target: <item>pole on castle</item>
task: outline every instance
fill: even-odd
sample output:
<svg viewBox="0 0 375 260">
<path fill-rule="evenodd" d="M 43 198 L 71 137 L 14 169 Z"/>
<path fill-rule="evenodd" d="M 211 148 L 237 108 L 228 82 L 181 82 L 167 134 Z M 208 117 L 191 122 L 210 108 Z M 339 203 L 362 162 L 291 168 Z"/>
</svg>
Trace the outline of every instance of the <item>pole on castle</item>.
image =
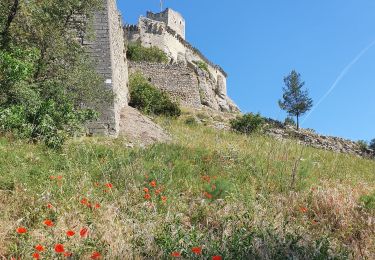
<svg viewBox="0 0 375 260">
<path fill-rule="evenodd" d="M 160 0 L 160 4 L 161 12 L 163 11 L 163 0 Z"/>
</svg>

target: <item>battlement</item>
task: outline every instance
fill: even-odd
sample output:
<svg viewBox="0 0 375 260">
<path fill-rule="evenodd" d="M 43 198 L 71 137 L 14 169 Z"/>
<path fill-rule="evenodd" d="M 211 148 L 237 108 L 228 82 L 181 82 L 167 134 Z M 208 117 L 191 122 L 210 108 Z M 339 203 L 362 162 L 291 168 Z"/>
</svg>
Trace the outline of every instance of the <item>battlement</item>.
<svg viewBox="0 0 375 260">
<path fill-rule="evenodd" d="M 184 39 L 185 39 L 185 21 L 182 15 L 179 13 L 169 8 L 168 8 L 162 12 L 158 13 L 154 13 L 150 11 L 147 11 L 146 16 L 149 19 L 156 21 L 164 22 L 164 23 L 178 34 Z"/>
</svg>

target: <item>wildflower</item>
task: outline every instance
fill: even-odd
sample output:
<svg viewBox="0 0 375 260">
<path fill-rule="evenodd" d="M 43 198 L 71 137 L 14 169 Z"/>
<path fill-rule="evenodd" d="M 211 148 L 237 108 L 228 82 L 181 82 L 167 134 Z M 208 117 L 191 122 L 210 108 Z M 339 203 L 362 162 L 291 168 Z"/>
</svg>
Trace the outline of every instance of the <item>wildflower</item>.
<svg viewBox="0 0 375 260">
<path fill-rule="evenodd" d="M 167 200 L 167 197 L 166 196 L 162 196 L 161 199 L 164 204 Z"/>
<path fill-rule="evenodd" d="M 88 232 L 88 229 L 86 228 L 82 228 L 80 231 L 80 235 L 82 238 L 86 236 Z"/>
<path fill-rule="evenodd" d="M 42 223 L 45 223 L 43 224 L 49 227 L 52 227 L 54 225 L 53 221 L 52 221 L 48 219 L 46 220 Z"/>
<path fill-rule="evenodd" d="M 33 259 L 40 259 L 40 254 L 36 252 L 32 254 Z"/>
<path fill-rule="evenodd" d="M 54 206 L 50 203 L 48 203 L 47 206 L 48 209 L 52 209 L 53 207 Z"/>
<path fill-rule="evenodd" d="M 220 256 L 216 255 L 217 256 L 213 256 L 212 259 L 213 260 L 220 260 L 224 259 Z"/>
<path fill-rule="evenodd" d="M 50 180 L 54 180 L 55 178 L 55 176 L 50 176 Z"/>
<path fill-rule="evenodd" d="M 172 252 L 171 255 L 173 257 L 177 257 L 175 258 L 181 257 L 181 253 L 176 251 L 174 252 Z"/>
<path fill-rule="evenodd" d="M 202 176 L 202 179 L 207 182 L 210 182 L 210 176 Z"/>
<path fill-rule="evenodd" d="M 24 227 L 18 227 L 16 230 L 17 233 L 19 234 L 23 234 L 27 233 L 27 229 Z"/>
<path fill-rule="evenodd" d="M 98 209 L 102 206 L 98 203 L 96 203 L 95 206 L 96 209 Z"/>
<path fill-rule="evenodd" d="M 300 212 L 305 213 L 309 210 L 305 207 L 300 207 Z"/>
<path fill-rule="evenodd" d="M 159 195 L 161 193 L 161 189 L 157 189 L 155 192 L 156 195 Z"/>
<path fill-rule="evenodd" d="M 208 199 L 212 199 L 212 195 L 210 193 L 206 192 L 203 193 L 206 198 Z"/>
<path fill-rule="evenodd" d="M 202 253 L 202 248 L 200 247 L 193 247 L 192 250 L 193 253 L 197 255 L 201 255 Z"/>
<path fill-rule="evenodd" d="M 61 244 L 56 244 L 54 249 L 56 253 L 64 253 L 65 249 L 64 251 L 64 246 Z"/>
<path fill-rule="evenodd" d="M 40 252 L 43 251 L 44 251 L 44 247 L 41 245 L 39 244 L 35 246 L 35 249 Z"/>
<path fill-rule="evenodd" d="M 64 252 L 64 256 L 67 257 L 71 257 L 72 255 L 72 253 L 70 252 Z"/>
<path fill-rule="evenodd" d="M 91 256 L 91 259 L 100 259 L 101 258 L 101 254 L 98 252 L 94 251 Z"/>
<path fill-rule="evenodd" d="M 99 182 L 95 182 L 94 185 L 95 187 L 99 187 Z"/>
<path fill-rule="evenodd" d="M 110 189 L 114 188 L 112 187 L 114 186 L 110 183 L 106 183 L 105 186 Z"/>
<path fill-rule="evenodd" d="M 148 188 L 144 188 L 143 190 L 145 193 L 149 193 L 149 189 Z"/>
<path fill-rule="evenodd" d="M 63 178 L 63 176 L 59 175 L 56 177 L 58 180 L 62 180 Z"/>
<path fill-rule="evenodd" d="M 74 236 L 75 234 L 76 233 L 72 230 L 68 230 L 66 233 L 67 236 L 70 237 Z"/>
<path fill-rule="evenodd" d="M 144 195 L 144 197 L 146 200 L 150 200 L 151 199 L 151 195 L 147 193 L 147 194 Z"/>
<path fill-rule="evenodd" d="M 155 182 L 154 180 L 150 182 L 150 186 L 152 187 L 156 187 L 157 185 L 156 180 Z"/>
<path fill-rule="evenodd" d="M 84 205 L 87 205 L 88 204 L 88 200 L 86 198 L 82 198 L 84 199 L 81 199 L 80 203 Z"/>
</svg>

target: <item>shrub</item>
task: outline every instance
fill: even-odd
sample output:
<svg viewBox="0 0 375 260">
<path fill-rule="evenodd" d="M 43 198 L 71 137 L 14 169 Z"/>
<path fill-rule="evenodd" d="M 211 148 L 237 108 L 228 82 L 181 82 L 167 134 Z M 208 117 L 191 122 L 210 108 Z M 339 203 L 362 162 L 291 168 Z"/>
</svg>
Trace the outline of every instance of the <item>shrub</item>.
<svg viewBox="0 0 375 260">
<path fill-rule="evenodd" d="M 292 117 L 286 117 L 284 123 L 285 125 L 290 126 L 296 126 L 296 123 Z"/>
<path fill-rule="evenodd" d="M 209 72 L 208 66 L 205 62 L 201 61 L 194 61 L 194 62 L 199 68 L 208 72 Z"/>
<path fill-rule="evenodd" d="M 357 143 L 361 151 L 366 151 L 364 150 L 368 149 L 368 144 L 367 142 L 363 140 L 359 140 Z"/>
<path fill-rule="evenodd" d="M 375 209 L 375 192 L 373 193 L 368 195 L 364 195 L 360 197 L 360 202 L 363 204 L 364 208 L 369 209 L 367 210 Z"/>
<path fill-rule="evenodd" d="M 169 59 L 168 58 L 167 54 L 158 48 L 156 47 L 152 47 L 148 48 L 144 47 L 139 44 L 130 44 L 128 47 L 127 54 L 127 58 L 132 61 L 143 61 L 161 63 L 167 63 Z"/>
<path fill-rule="evenodd" d="M 185 119 L 185 124 L 188 125 L 197 125 L 198 123 L 196 118 L 192 116 L 190 116 Z"/>
<path fill-rule="evenodd" d="M 369 148 L 375 151 L 375 139 L 374 139 L 370 142 L 369 147 Z"/>
<path fill-rule="evenodd" d="M 256 114 L 249 113 L 242 116 L 238 116 L 237 118 L 230 121 L 230 122 L 232 129 L 245 134 L 249 134 L 257 131 L 261 129 L 261 128 L 264 124 L 264 118 L 259 114 L 260 113 Z"/>
<path fill-rule="evenodd" d="M 168 95 L 159 90 L 152 85 L 139 73 L 135 73 L 130 76 L 130 101 L 129 105 L 138 109 L 147 114 L 163 115 L 170 116 L 181 116 L 181 111 L 178 104 L 174 102 L 172 102 Z"/>
</svg>

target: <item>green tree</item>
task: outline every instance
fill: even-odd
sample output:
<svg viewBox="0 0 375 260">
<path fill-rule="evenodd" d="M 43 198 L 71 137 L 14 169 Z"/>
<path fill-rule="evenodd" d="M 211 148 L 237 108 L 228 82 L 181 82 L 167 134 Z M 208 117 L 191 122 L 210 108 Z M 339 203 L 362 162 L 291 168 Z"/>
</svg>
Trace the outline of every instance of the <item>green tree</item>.
<svg viewBox="0 0 375 260">
<path fill-rule="evenodd" d="M 301 81 L 301 75 L 294 70 L 288 75 L 284 79 L 285 87 L 283 87 L 283 99 L 279 100 L 279 104 L 280 108 L 286 111 L 290 116 L 296 116 L 297 129 L 299 129 L 299 119 L 301 115 L 302 115 L 311 109 L 313 105 L 313 100 L 309 96 L 308 91 L 302 89 L 306 83 Z"/>
<path fill-rule="evenodd" d="M 90 37 L 90 26 L 93 13 L 101 7 L 101 0 L 68 0 L 64 1 L 46 0 L 42 1 L 34 0 L 3 0 L 0 4 L 0 131 L 12 132 L 14 135 L 36 141 L 42 141 L 51 147 L 60 147 L 66 138 L 83 131 L 83 126 L 86 121 L 93 119 L 98 115 L 94 110 L 101 99 L 108 100 L 110 93 L 102 87 L 103 80 L 96 74 L 92 63 L 80 41 L 81 36 Z"/>
</svg>

